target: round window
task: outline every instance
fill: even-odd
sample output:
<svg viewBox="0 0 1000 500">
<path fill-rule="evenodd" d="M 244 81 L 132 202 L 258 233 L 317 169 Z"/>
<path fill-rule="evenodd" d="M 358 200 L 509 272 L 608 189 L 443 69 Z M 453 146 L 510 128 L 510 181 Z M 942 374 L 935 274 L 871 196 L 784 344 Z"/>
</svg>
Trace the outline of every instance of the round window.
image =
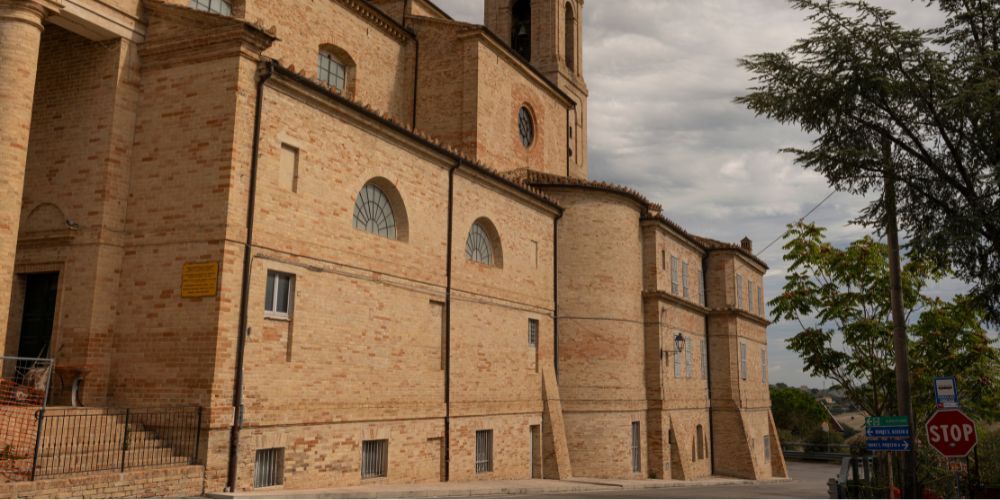
<svg viewBox="0 0 1000 500">
<path fill-rule="evenodd" d="M 522 143 L 526 148 L 531 146 L 534 140 L 534 122 L 530 112 L 527 108 L 522 106 L 520 109 L 518 118 L 519 132 L 520 138 Z"/>
</svg>

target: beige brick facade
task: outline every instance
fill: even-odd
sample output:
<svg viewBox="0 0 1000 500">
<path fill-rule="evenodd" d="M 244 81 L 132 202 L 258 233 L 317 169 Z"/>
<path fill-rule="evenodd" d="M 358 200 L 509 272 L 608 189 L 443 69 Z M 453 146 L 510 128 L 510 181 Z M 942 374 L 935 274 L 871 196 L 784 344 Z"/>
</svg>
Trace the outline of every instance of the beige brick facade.
<svg viewBox="0 0 1000 500">
<path fill-rule="evenodd" d="M 511 1 L 486 0 L 486 26 L 456 22 L 428 0 L 233 0 L 222 14 L 198 11 L 188 0 L 73 0 L 0 0 L 0 112 L 0 318 L 5 355 L 17 355 L 39 333 L 23 312 L 34 305 L 29 282 L 40 273 L 59 273 L 51 331 L 39 356 L 54 358 L 58 371 L 49 404 L 69 405 L 72 378 L 83 377 L 83 402 L 90 406 L 146 408 L 194 405 L 204 408 L 198 468 L 182 470 L 183 480 L 168 487 L 160 476 L 122 475 L 80 485 L 11 486 L 14 495 L 114 496 L 189 494 L 192 473 L 200 478 L 198 491 L 221 491 L 231 478 L 239 490 L 252 490 L 258 450 L 283 449 L 280 488 L 319 488 L 369 484 L 571 477 L 696 479 L 716 473 L 757 479 L 785 475 L 766 388 L 766 317 L 757 302 L 765 266 L 746 248 L 694 236 L 664 217 L 659 207 L 627 188 L 587 180 L 586 88 L 582 66 L 582 1 L 533 0 L 530 58 L 511 50 Z M 243 324 L 242 408 L 234 479 L 228 475 L 240 339 Z M 375 443 L 388 443 L 384 468 L 367 470 L 364 458 Z M 189 282 L 184 273 L 195 263 L 219 272 Z M 336 63 L 321 72 L 320 53 Z M 773 451 L 765 461 L 765 435 Z"/>
</svg>

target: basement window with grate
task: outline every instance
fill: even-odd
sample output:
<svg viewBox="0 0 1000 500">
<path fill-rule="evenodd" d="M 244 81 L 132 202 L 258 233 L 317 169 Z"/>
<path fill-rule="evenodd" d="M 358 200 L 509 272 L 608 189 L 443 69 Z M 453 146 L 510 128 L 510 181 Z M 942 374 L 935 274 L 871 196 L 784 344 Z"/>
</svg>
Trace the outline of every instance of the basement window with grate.
<svg viewBox="0 0 1000 500">
<path fill-rule="evenodd" d="M 640 422 L 636 421 L 631 423 L 631 463 L 633 472 L 641 472 L 641 445 L 640 426 Z"/>
<path fill-rule="evenodd" d="M 275 486 L 283 485 L 284 454 L 284 448 L 271 448 L 269 449 L 260 449 L 256 451 L 254 470 L 254 488 L 261 488 Z"/>
<path fill-rule="evenodd" d="M 476 461 L 475 465 L 476 469 L 476 473 L 487 473 L 493 471 L 493 430 L 478 430 L 476 433 L 476 446 L 475 455 Z"/>
<path fill-rule="evenodd" d="M 361 469 L 362 479 L 387 477 L 388 461 L 388 440 L 368 440 L 362 442 L 362 462 Z"/>
</svg>

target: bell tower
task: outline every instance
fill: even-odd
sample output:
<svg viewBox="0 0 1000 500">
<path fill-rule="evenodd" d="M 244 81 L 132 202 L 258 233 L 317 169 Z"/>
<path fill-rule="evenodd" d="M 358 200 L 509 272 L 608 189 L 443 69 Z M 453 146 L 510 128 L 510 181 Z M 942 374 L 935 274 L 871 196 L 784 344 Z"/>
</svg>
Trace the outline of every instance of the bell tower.
<svg viewBox="0 0 1000 500">
<path fill-rule="evenodd" d="M 570 113 L 568 133 L 570 137 L 568 152 L 571 177 L 588 178 L 587 155 L 587 103 L 588 91 L 583 77 L 582 28 L 582 12 L 584 0 L 485 0 L 485 25 L 517 54 L 534 67 L 574 100 L 577 106 Z"/>
</svg>

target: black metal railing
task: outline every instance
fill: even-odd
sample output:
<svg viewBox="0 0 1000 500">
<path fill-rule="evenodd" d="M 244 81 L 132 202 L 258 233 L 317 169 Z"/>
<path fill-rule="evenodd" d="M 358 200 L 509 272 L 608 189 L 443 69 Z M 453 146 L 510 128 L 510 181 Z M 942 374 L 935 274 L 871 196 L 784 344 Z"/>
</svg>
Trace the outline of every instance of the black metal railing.
<svg viewBox="0 0 1000 500">
<path fill-rule="evenodd" d="M 834 461 L 839 463 L 842 458 L 850 456 L 850 445 L 839 443 L 785 443 L 783 442 L 781 446 L 785 459 L 799 460 Z"/>
<path fill-rule="evenodd" d="M 37 413 L 38 433 L 32 468 L 32 479 L 83 473 L 169 465 L 196 464 L 200 445 L 201 409 L 197 407 L 180 408 L 128 409 L 43 409 Z"/>
</svg>

